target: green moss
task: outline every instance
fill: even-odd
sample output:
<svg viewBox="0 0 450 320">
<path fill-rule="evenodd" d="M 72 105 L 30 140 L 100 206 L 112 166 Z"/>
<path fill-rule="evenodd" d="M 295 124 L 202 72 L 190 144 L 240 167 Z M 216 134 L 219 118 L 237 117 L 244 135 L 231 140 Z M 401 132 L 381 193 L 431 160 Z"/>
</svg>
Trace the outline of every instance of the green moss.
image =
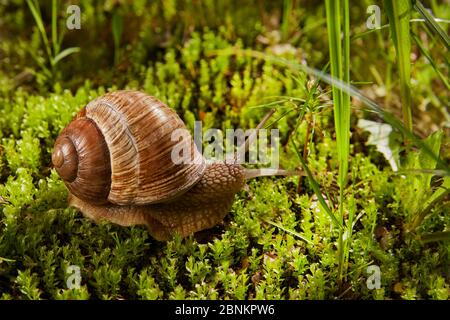
<svg viewBox="0 0 450 320">
<path fill-rule="evenodd" d="M 355 129 L 352 139 L 349 180 L 344 211 L 354 217 L 349 252 L 349 268 L 342 284 L 337 279 L 337 232 L 306 178 L 262 178 L 248 182 L 248 187 L 236 195 L 231 211 L 221 224 L 198 235 L 162 243 L 154 241 L 143 227 L 125 228 L 104 223 L 94 224 L 74 209 L 67 207 L 67 189 L 50 165 L 50 157 L 56 137 L 78 111 L 91 100 L 107 91 L 125 88 L 139 89 L 155 96 L 174 108 L 192 131 L 195 120 L 203 120 L 203 128 L 253 128 L 261 119 L 268 108 L 253 108 L 287 96 L 303 100 L 283 99 L 273 105 L 277 110 L 274 119 L 279 118 L 290 107 L 293 111 L 275 124 L 280 130 L 282 156 L 280 162 L 284 168 L 298 168 L 298 160 L 291 141 L 303 147 L 310 123 L 313 129 L 309 138 L 306 159 L 331 208 L 336 207 L 338 191 L 336 180 L 338 167 L 333 120 L 327 91 L 304 74 L 296 74 L 263 61 L 220 54 L 222 49 L 251 47 L 272 52 L 277 50 L 276 32 L 268 33 L 247 3 L 230 14 L 227 2 L 220 2 L 227 13 L 221 18 L 210 13 L 218 9 L 213 2 L 207 2 L 194 31 L 181 41 L 184 30 L 178 25 L 189 25 L 189 10 L 201 10 L 194 4 L 181 3 L 186 12 L 181 24 L 177 22 L 179 1 L 155 2 L 148 9 L 143 1 L 135 1 L 130 8 L 124 6 L 120 12 L 126 18 L 135 13 L 140 27 L 129 42 L 135 45 L 121 48 L 124 67 L 119 64 L 114 71 L 104 65 L 111 57 L 107 47 L 81 51 L 79 59 L 62 68 L 74 68 L 74 79 L 64 79 L 49 86 L 38 72 L 30 87 L 12 80 L 10 67 L 0 70 L 0 299 L 328 299 L 333 298 L 392 299 L 449 299 L 449 282 L 450 248 L 445 241 L 426 243 L 420 241 L 420 234 L 448 230 L 450 222 L 449 198 L 442 198 L 442 204 L 430 207 L 421 224 L 412 231 L 407 228 L 424 210 L 424 204 L 448 185 L 448 180 L 416 175 L 394 175 L 376 152 L 365 145 L 360 133 Z M 291 41 L 300 49 L 282 52 L 281 57 L 298 61 L 305 58 L 302 49 L 311 51 L 309 61 L 322 61 L 320 22 L 295 10 L 291 13 L 313 32 Z M 83 0 L 87 27 L 95 35 L 109 24 L 103 11 L 109 14 L 114 8 L 100 8 Z M 39 52 L 39 35 L 33 31 L 29 40 L 20 46 L 6 40 L 0 46 L 3 53 L 17 52 L 16 62 L 19 66 L 27 61 L 26 45 Z M 407 150 L 409 168 L 432 169 L 436 166 L 419 152 Z M 367 285 L 367 268 L 375 264 L 381 269 L 381 288 L 370 290 Z M 17 19 L 17 29 L 26 29 L 26 13 L 19 8 L 5 17 L 8 22 Z M 67 288 L 70 266 L 79 266 L 81 283 L 79 288 Z M 447 137 L 439 133 L 427 139 L 437 152 Z M 161 28 L 161 22 L 167 23 L 167 47 L 158 46 L 165 37 Z M 87 47 L 103 41 L 85 33 Z M 258 41 L 270 42 L 273 46 L 254 43 L 256 34 L 261 34 Z M 246 16 L 244 25 L 236 29 L 234 22 Z M 431 84 L 431 76 L 425 74 L 418 80 Z M 359 58 L 354 69 L 365 71 Z M 307 112 L 302 122 L 298 123 L 301 110 Z M 159 14 L 160 6 L 164 6 L 164 15 Z M 78 36 L 67 35 L 69 42 Z"/>
</svg>

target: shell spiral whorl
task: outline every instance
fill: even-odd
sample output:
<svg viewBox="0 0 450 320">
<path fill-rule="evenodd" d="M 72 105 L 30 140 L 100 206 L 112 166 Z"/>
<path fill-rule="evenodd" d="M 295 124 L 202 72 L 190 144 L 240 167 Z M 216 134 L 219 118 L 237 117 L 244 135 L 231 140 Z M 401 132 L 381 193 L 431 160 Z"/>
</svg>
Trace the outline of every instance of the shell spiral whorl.
<svg viewBox="0 0 450 320">
<path fill-rule="evenodd" d="M 171 160 L 171 153 L 173 146 L 181 142 L 172 140 L 171 133 L 177 129 L 185 129 L 184 123 L 173 110 L 155 98 L 138 91 L 118 91 L 108 93 L 90 102 L 61 133 L 56 142 L 52 158 L 53 165 L 73 195 L 85 201 L 95 204 L 109 203 L 123 205 L 144 205 L 169 201 L 186 192 L 200 179 L 206 167 L 203 157 L 197 150 L 192 139 L 183 139 L 184 150 L 191 150 L 191 163 L 174 164 Z"/>
<path fill-rule="evenodd" d="M 101 133 L 97 126 L 92 120 L 85 118 L 78 118 L 71 123 L 65 128 L 56 141 L 54 151 L 52 155 L 52 161 L 55 168 L 58 173 L 64 181 L 70 192 L 80 198 L 93 203 L 106 203 L 110 189 L 111 179 L 111 169 L 108 149 Z"/>
</svg>

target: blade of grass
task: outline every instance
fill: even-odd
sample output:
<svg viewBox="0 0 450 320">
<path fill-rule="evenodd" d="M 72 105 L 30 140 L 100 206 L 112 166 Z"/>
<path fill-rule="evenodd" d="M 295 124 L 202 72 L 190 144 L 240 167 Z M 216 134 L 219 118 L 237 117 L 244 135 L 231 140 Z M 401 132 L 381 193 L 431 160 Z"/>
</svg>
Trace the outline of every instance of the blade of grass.
<svg viewBox="0 0 450 320">
<path fill-rule="evenodd" d="M 72 48 L 67 48 L 62 51 L 56 56 L 54 58 L 52 61 L 54 66 L 55 65 L 59 62 L 59 61 L 72 54 L 80 51 L 80 48 L 78 47 L 70 47 Z"/>
<path fill-rule="evenodd" d="M 288 99 L 282 99 L 284 100 L 279 100 L 271 102 L 265 104 L 261 104 L 253 106 L 248 107 L 249 109 L 264 108 L 279 108 L 288 107 L 283 105 L 290 100 Z M 277 105 L 279 106 L 276 106 Z"/>
<path fill-rule="evenodd" d="M 112 23 L 112 29 L 114 45 L 114 63 L 117 65 L 119 61 L 120 55 L 119 57 L 120 43 L 123 30 L 123 19 L 121 13 L 117 9 L 113 12 Z"/>
<path fill-rule="evenodd" d="M 397 55 L 397 62 L 399 74 L 400 88 L 400 94 L 402 103 L 403 121 L 407 129 L 411 132 L 413 127 L 412 118 L 411 82 L 410 51 L 411 53 L 410 32 L 410 26 L 409 22 L 411 5 L 410 0 L 386 0 L 384 1 L 390 24 L 391 33 Z"/>
<path fill-rule="evenodd" d="M 446 176 L 450 176 L 450 172 L 444 170 L 426 169 L 404 169 L 392 173 L 392 174 L 401 175 L 420 175 L 427 174 L 437 176 L 441 176 L 445 177 Z"/>
<path fill-rule="evenodd" d="M 418 213 L 412 222 L 407 228 L 408 231 L 411 231 L 415 229 L 420 226 L 425 217 L 431 213 L 432 209 L 439 205 L 444 204 L 444 200 L 450 192 L 450 177 L 444 177 L 444 181 L 440 187 L 436 190 L 433 193 L 425 202 L 424 207 L 421 212 Z"/>
<path fill-rule="evenodd" d="M 290 234 L 311 245 L 314 245 L 314 243 L 302 235 L 297 232 L 286 228 L 281 225 L 266 219 L 264 219 L 265 222 L 276 227 L 285 232 Z"/>
<path fill-rule="evenodd" d="M 340 0 L 325 0 L 330 57 L 331 75 L 336 78 L 340 79 L 349 85 L 350 81 L 349 71 L 350 59 L 349 14 L 349 5 L 348 0 L 343 0 L 343 20 L 341 23 L 341 18 L 342 4 Z M 340 223 L 344 226 L 344 212 L 343 208 L 344 200 L 344 189 L 347 182 L 349 151 L 350 121 L 350 96 L 345 92 L 336 86 L 332 86 L 334 109 L 334 116 L 337 148 L 339 161 L 339 203 Z M 340 281 L 345 270 L 346 245 L 343 238 L 344 232 L 341 228 L 339 235 L 338 242 L 338 277 Z M 341 41 L 342 27 L 343 23 L 343 38 Z"/>
<path fill-rule="evenodd" d="M 343 162 L 340 165 L 341 170 L 340 171 L 341 178 L 339 207 L 340 211 L 341 222 L 344 226 L 344 190 L 347 183 L 348 175 L 348 168 L 350 149 L 350 95 L 341 90 L 342 94 L 342 111 L 341 122 L 343 132 L 342 135 L 342 146 L 337 147 L 342 148 L 345 155 L 341 157 Z M 343 53 L 343 81 L 348 84 L 350 84 L 350 17 L 349 0 L 344 0 L 344 14 Z M 347 226 L 347 236 L 344 241 L 344 231 L 341 229 L 341 236 L 342 246 L 340 256 L 342 264 L 340 273 L 338 273 L 338 277 L 345 277 L 348 269 L 348 261 L 350 253 L 349 248 L 350 248 L 352 233 L 352 225 L 353 217 L 351 212 Z"/>
<path fill-rule="evenodd" d="M 289 20 L 291 13 L 292 9 L 292 5 L 291 0 L 284 0 L 283 3 L 283 17 L 281 29 L 283 41 L 284 40 L 286 41 L 288 37 L 289 25 Z"/>
<path fill-rule="evenodd" d="M 428 51 L 423 45 L 419 38 L 418 38 L 416 34 L 412 34 L 412 37 L 421 52 L 426 58 L 428 60 L 435 71 L 448 90 L 450 90 L 450 84 L 447 79 L 440 71 L 437 66 L 435 62 Z"/>
<path fill-rule="evenodd" d="M 342 49 L 341 40 L 341 21 L 340 16 L 341 4 L 340 0 L 326 0 L 327 19 L 328 27 L 331 68 L 331 76 L 340 79 L 349 84 L 349 29 L 348 14 L 344 14 L 344 44 Z M 350 99 L 349 95 L 336 86 L 332 86 L 333 94 L 335 122 L 336 136 L 339 160 L 339 182 L 341 187 L 345 186 L 347 178 L 349 150 L 349 139 L 350 107 Z M 348 8 L 348 0 L 344 0 L 344 13 Z"/>
<path fill-rule="evenodd" d="M 43 74 L 45 74 L 46 77 L 51 78 L 52 76 L 52 74 L 49 68 L 48 69 L 44 62 L 41 61 L 40 57 L 35 56 L 34 53 L 31 49 L 27 48 L 27 51 L 35 62 L 37 63 L 39 67 L 41 67 Z"/>
<path fill-rule="evenodd" d="M 268 96 L 260 98 L 263 99 L 261 100 L 267 99 L 282 98 L 280 99 L 293 100 L 303 102 L 306 100 L 304 99 L 291 96 L 281 95 L 274 95 L 272 96 Z"/>
<path fill-rule="evenodd" d="M 340 229 L 344 228 L 343 227 L 343 226 L 331 210 L 323 197 L 318 183 L 313 176 L 312 173 L 303 158 L 297 146 L 294 141 L 293 139 L 292 142 L 295 151 L 305 172 L 307 175 L 307 177 L 310 182 L 312 188 L 318 199 L 318 200 L 322 207 L 332 220 L 336 226 Z"/>
<path fill-rule="evenodd" d="M 273 125 L 277 123 L 286 116 L 290 113 L 294 111 L 293 109 L 290 109 L 288 110 L 283 113 L 273 121 L 269 124 L 265 126 L 267 127 L 264 128 L 269 128 L 273 126 Z"/>
<path fill-rule="evenodd" d="M 52 34 L 53 54 L 53 56 L 56 56 L 59 52 L 59 45 L 57 33 L 57 0 L 52 0 L 52 28 L 51 26 Z"/>
<path fill-rule="evenodd" d="M 350 258 L 350 244 L 352 243 L 353 231 L 354 221 L 354 217 L 356 209 L 356 204 L 354 204 L 353 209 L 351 204 L 349 204 L 348 217 L 346 224 L 346 235 L 344 243 L 344 266 L 343 271 L 345 271 L 345 275 L 347 275 L 349 256 Z"/>
<path fill-rule="evenodd" d="M 351 38 L 352 41 L 365 36 L 372 33 L 382 30 L 390 28 L 390 24 L 386 24 L 382 26 L 381 26 L 378 28 L 374 29 L 370 29 L 353 35 Z M 450 20 L 436 18 L 433 20 L 437 23 L 438 22 L 450 24 Z M 424 19 L 409 19 L 410 23 L 417 22 L 426 22 L 426 20 Z"/>
<path fill-rule="evenodd" d="M 50 60 L 52 57 L 51 48 L 49 44 L 48 38 L 46 33 L 45 30 L 41 14 L 40 15 L 39 3 L 34 3 L 30 0 L 26 0 L 34 19 L 36 23 L 36 25 L 40 33 L 44 43 L 45 49 Z"/>
<path fill-rule="evenodd" d="M 414 7 L 425 20 L 427 24 L 428 27 L 438 35 L 447 49 L 448 50 L 450 50 L 450 39 L 448 35 L 446 33 L 436 21 L 436 20 L 433 16 L 423 5 L 420 1 L 413 0 L 413 3 Z"/>
</svg>

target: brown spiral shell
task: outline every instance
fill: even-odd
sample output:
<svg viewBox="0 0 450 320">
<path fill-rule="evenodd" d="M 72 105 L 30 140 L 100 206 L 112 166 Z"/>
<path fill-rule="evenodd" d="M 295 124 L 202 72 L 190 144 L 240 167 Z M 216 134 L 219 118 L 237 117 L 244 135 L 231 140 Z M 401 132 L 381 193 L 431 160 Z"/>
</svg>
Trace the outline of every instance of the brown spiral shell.
<svg viewBox="0 0 450 320">
<path fill-rule="evenodd" d="M 61 133 L 56 142 L 52 158 L 53 165 L 73 195 L 80 199 L 95 204 L 99 204 L 108 202 L 120 205 L 142 205 L 169 201 L 186 192 L 201 178 L 206 166 L 204 159 L 197 150 L 191 138 L 173 142 L 171 134 L 175 129 L 184 129 L 185 125 L 176 113 L 160 101 L 153 97 L 138 91 L 114 91 L 106 94 L 90 102 Z M 177 144 L 184 150 L 191 150 L 191 161 L 186 164 L 175 164 L 171 159 L 172 148 Z"/>
</svg>

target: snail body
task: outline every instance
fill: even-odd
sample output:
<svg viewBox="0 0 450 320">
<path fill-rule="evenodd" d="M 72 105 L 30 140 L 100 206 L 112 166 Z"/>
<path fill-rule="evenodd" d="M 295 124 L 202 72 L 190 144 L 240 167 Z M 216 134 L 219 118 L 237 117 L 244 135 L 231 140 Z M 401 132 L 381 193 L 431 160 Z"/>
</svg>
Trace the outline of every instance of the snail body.
<svg viewBox="0 0 450 320">
<path fill-rule="evenodd" d="M 211 228 L 221 222 L 228 212 L 233 202 L 235 194 L 244 186 L 244 171 L 240 165 L 228 165 L 224 163 L 215 163 L 208 166 L 203 176 L 191 189 L 171 202 L 145 205 L 140 206 L 132 205 L 121 206 L 112 204 L 102 205 L 95 205 L 84 201 L 71 195 L 69 200 L 70 204 L 78 209 L 88 217 L 96 221 L 104 220 L 124 226 L 141 225 L 146 225 L 150 234 L 157 240 L 168 240 L 176 233 L 183 237 L 198 231 Z"/>
<path fill-rule="evenodd" d="M 244 186 L 246 177 L 266 175 L 248 171 L 238 164 L 234 163 L 220 162 L 208 163 L 197 150 L 191 138 L 173 141 L 171 135 L 174 130 L 185 128 L 184 124 L 175 112 L 160 101 L 153 97 L 138 91 L 117 91 L 108 93 L 92 101 L 81 110 L 57 138 L 52 156 L 53 165 L 69 190 L 69 204 L 78 209 L 86 216 L 96 221 L 106 220 L 123 226 L 146 225 L 151 235 L 158 240 L 168 240 L 176 233 L 183 237 L 204 229 L 210 228 L 222 221 L 232 205 L 235 194 Z M 190 161 L 186 163 L 175 163 L 171 158 L 172 150 L 176 144 L 184 150 L 191 150 Z M 270 174 L 283 174 L 280 170 Z"/>
</svg>

